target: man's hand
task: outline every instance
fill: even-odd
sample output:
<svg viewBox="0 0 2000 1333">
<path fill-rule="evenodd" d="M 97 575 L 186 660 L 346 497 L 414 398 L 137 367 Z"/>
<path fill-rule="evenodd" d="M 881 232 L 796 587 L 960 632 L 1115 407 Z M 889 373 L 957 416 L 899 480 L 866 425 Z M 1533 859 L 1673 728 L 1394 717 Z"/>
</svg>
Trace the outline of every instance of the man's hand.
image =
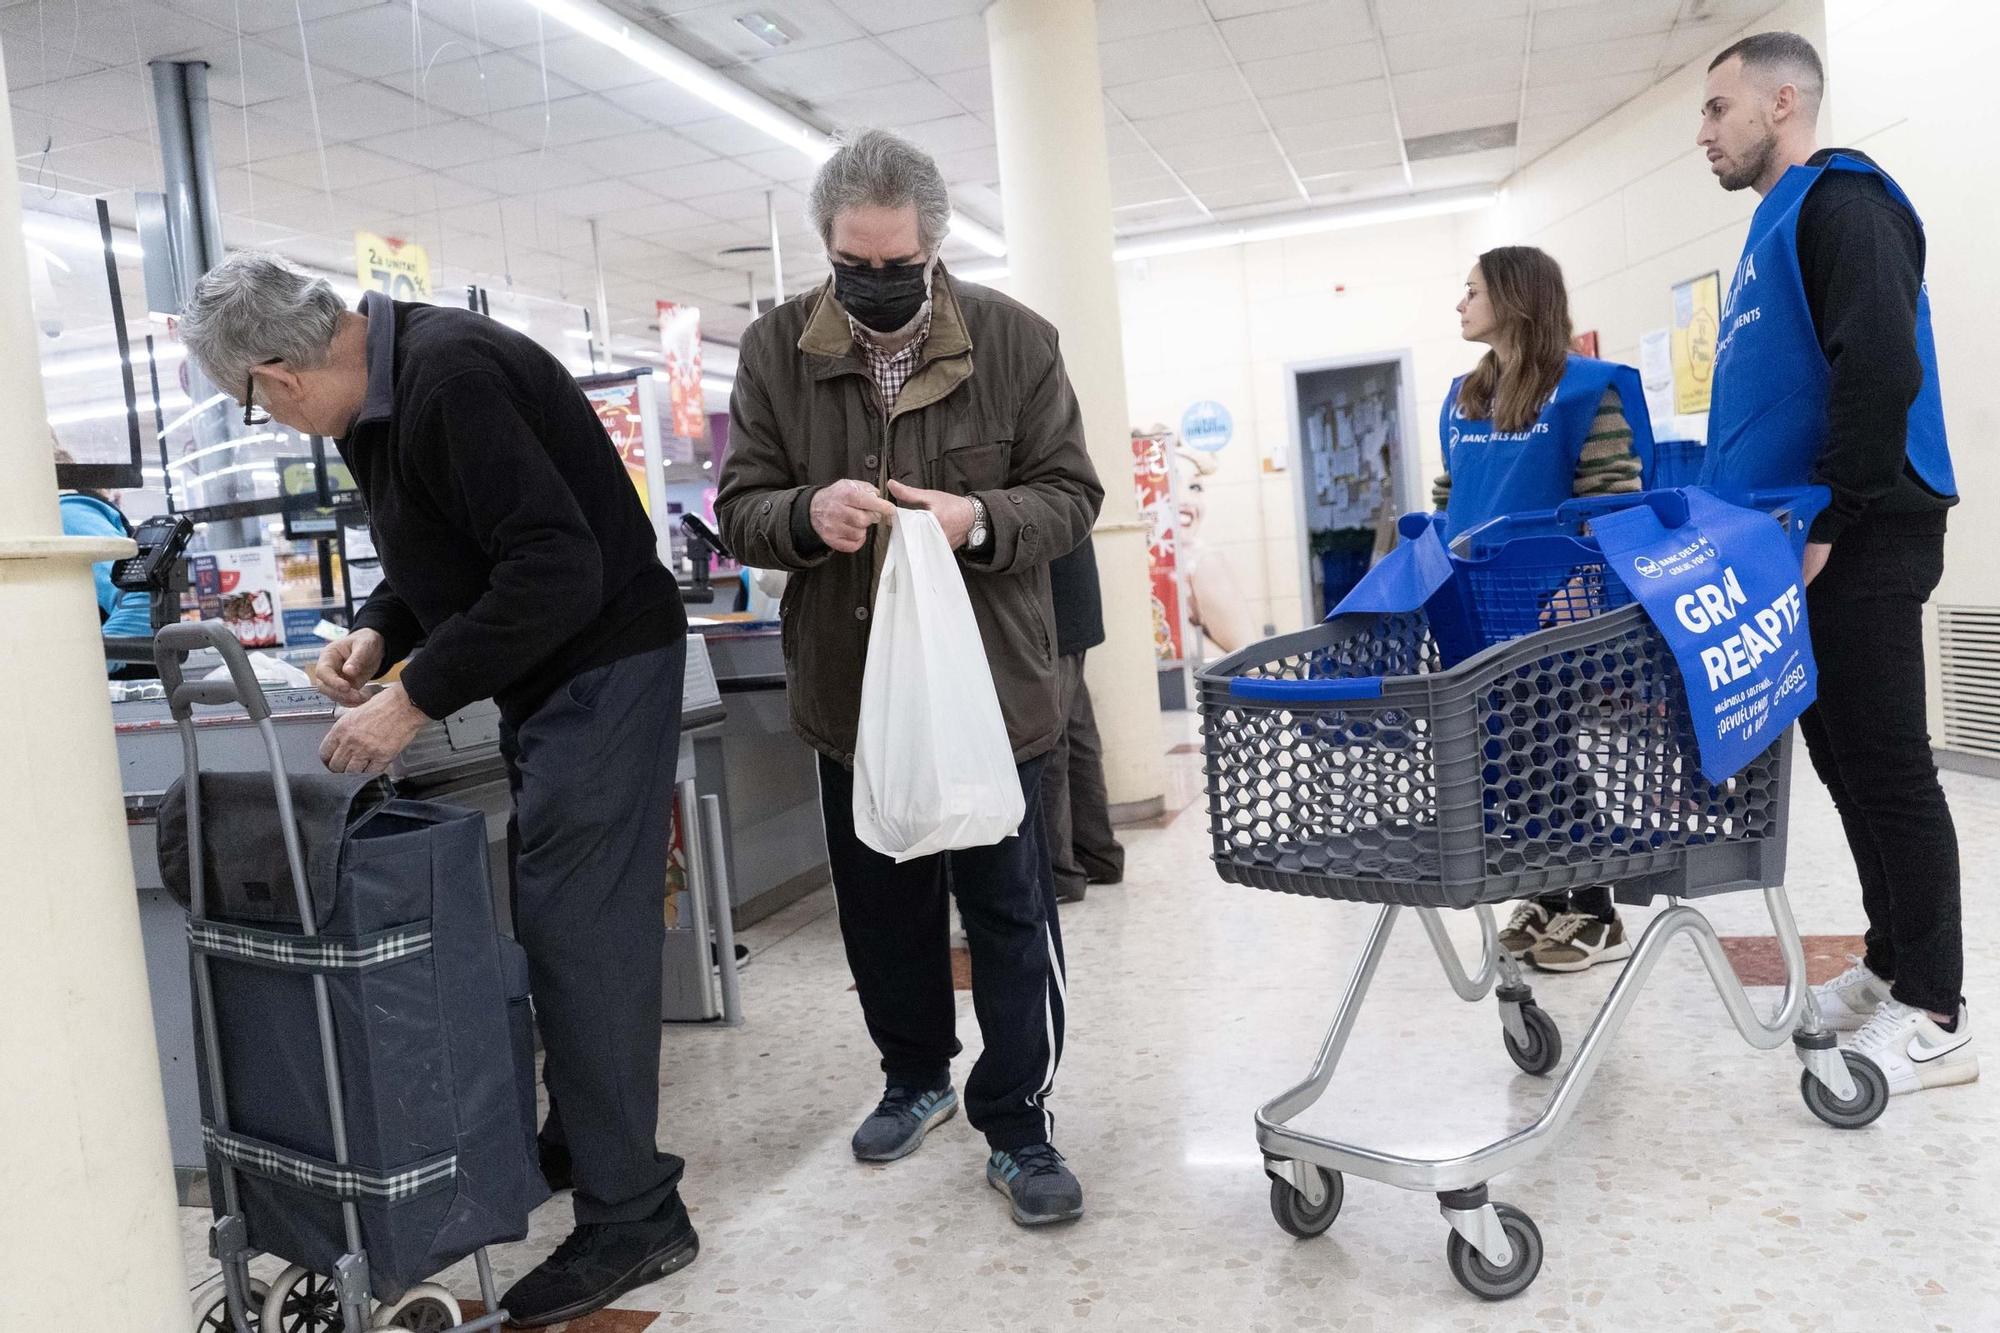
<svg viewBox="0 0 2000 1333">
<path fill-rule="evenodd" d="M 327 645 L 320 655 L 313 674 L 313 683 L 322 694 L 337 704 L 358 709 L 367 701 L 360 687 L 373 679 L 380 670 L 386 642 L 378 631 L 362 628 Z"/>
<path fill-rule="evenodd" d="M 1804 548 L 1802 568 L 1804 586 L 1809 586 L 1825 567 L 1831 552 L 1831 543 L 1809 543 Z"/>
<path fill-rule="evenodd" d="M 835 552 L 852 553 L 860 550 L 865 543 L 870 528 L 877 523 L 893 521 L 895 506 L 880 496 L 874 487 L 863 481 L 848 479 L 826 486 L 814 494 L 810 503 L 810 517 L 814 531 Z"/>
<path fill-rule="evenodd" d="M 974 509 L 969 498 L 946 492 L 914 488 L 892 480 L 889 485 L 892 496 L 903 505 L 930 511 L 937 519 L 954 551 L 965 545 L 974 522 Z"/>
<path fill-rule="evenodd" d="M 322 743 L 319 754 L 330 773 L 383 773 L 430 719 L 410 701 L 402 685 L 394 683 L 358 707 L 338 717 Z"/>
</svg>

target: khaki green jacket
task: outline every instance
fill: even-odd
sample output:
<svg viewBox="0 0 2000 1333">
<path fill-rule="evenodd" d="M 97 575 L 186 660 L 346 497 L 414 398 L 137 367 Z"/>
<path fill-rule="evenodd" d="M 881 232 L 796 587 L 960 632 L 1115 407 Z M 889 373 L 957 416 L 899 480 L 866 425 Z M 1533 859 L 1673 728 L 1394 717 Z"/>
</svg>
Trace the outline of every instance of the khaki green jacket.
<svg viewBox="0 0 2000 1333">
<path fill-rule="evenodd" d="M 1082 544 L 1096 519 L 1103 493 L 1084 445 L 1080 409 L 1063 367 L 1054 326 L 998 292 L 953 279 L 940 267 L 933 283 L 932 324 L 917 368 L 888 415 L 829 283 L 760 317 L 742 337 L 717 508 L 723 536 L 740 562 L 792 572 L 782 602 L 783 641 L 794 729 L 815 750 L 852 765 L 875 582 L 887 535 L 878 527 L 864 550 L 850 555 L 802 549 L 798 538 L 813 491 L 843 479 L 864 479 L 886 491 L 888 481 L 982 498 L 995 536 L 986 560 L 960 559 L 1017 762 L 1051 749 L 1061 728 L 1048 563 Z"/>
</svg>

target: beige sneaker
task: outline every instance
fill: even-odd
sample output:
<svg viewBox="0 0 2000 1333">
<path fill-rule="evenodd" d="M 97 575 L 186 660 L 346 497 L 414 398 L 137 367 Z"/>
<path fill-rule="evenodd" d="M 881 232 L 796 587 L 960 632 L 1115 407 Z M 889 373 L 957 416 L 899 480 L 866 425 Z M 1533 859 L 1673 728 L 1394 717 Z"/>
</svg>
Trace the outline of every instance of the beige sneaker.
<svg viewBox="0 0 2000 1333">
<path fill-rule="evenodd" d="M 1517 958 L 1522 957 L 1541 941 L 1554 915 L 1534 899 L 1520 903 L 1506 925 L 1497 935 L 1501 948 Z"/>
<path fill-rule="evenodd" d="M 1586 913 L 1563 913 L 1552 922 L 1539 942 L 1527 953 L 1527 960 L 1538 970 L 1553 972 L 1580 972 L 1600 963 L 1619 961 L 1630 957 L 1632 949 L 1621 919 L 1615 916 L 1608 922 Z"/>
</svg>

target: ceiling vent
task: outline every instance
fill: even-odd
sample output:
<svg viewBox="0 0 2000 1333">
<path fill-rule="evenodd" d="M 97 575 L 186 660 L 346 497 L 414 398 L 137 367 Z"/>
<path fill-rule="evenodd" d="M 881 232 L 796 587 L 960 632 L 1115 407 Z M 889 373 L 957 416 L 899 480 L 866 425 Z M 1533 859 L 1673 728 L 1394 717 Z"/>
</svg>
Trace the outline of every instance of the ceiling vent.
<svg viewBox="0 0 2000 1333">
<path fill-rule="evenodd" d="M 1517 139 L 1518 123 L 1507 123 L 1406 139 L 1403 144 L 1408 158 L 1412 162 L 1445 158 L 1496 149 L 1513 147 Z"/>
<path fill-rule="evenodd" d="M 1944 749 L 2000 758 L 2000 607 L 1938 606 Z"/>
</svg>

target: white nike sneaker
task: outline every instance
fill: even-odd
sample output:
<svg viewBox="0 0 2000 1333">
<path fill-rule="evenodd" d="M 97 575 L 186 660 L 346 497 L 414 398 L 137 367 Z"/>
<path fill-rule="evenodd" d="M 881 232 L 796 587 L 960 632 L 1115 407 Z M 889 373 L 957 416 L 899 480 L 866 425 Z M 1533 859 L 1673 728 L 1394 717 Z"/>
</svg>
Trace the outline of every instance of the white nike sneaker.
<svg viewBox="0 0 2000 1333">
<path fill-rule="evenodd" d="M 1926 1012 L 1892 999 L 1885 1001 L 1873 1017 L 1858 1031 L 1847 1049 L 1870 1058 L 1885 1074 L 1892 1095 L 1977 1081 L 1981 1070 L 1973 1044 L 1967 1007 L 1960 1005 L 1955 1032 L 1946 1032 Z"/>
<path fill-rule="evenodd" d="M 1849 955 L 1850 967 L 1836 978 L 1812 989 L 1826 1028 L 1836 1032 L 1851 1032 L 1860 1029 L 1890 997 L 1891 983 L 1882 979 L 1869 969 L 1860 957 Z"/>
</svg>

